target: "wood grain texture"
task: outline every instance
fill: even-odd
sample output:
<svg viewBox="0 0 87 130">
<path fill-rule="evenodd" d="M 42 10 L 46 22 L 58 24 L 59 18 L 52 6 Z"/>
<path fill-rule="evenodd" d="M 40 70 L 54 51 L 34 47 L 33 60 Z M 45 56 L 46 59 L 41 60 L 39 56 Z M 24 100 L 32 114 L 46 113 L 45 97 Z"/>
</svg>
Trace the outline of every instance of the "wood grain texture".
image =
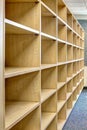
<svg viewBox="0 0 87 130">
<path fill-rule="evenodd" d="M 32 112 L 27 116 L 20 122 L 11 129 L 12 130 L 28 130 L 33 129 L 31 130 L 36 130 L 36 128 L 39 130 L 40 130 L 40 119 L 41 121 L 40 116 L 40 108 L 38 108 Z M 36 117 L 37 117 L 37 118 L 36 119 Z"/>
<path fill-rule="evenodd" d="M 22 35 L 18 34 L 20 35 L 6 35 L 6 48 L 5 55 L 6 59 L 5 61 L 5 65 L 9 67 L 36 67 L 40 65 L 40 40 L 39 36 L 31 35 Z"/>
<path fill-rule="evenodd" d="M 10 2 L 6 3 L 6 8 L 5 6 L 6 10 L 6 13 L 5 11 L 6 15 L 6 18 L 14 21 L 27 26 L 38 30 L 40 29 L 40 3 L 23 3 L 21 2 L 17 3 L 13 4 L 15 3 L 8 3 Z"/>
<path fill-rule="evenodd" d="M 40 82 L 40 72 L 33 72 L 33 73 L 22 75 L 11 78 L 6 79 L 5 83 L 6 87 L 6 100 L 9 101 L 40 101 L 40 86 L 41 88 L 40 84 L 41 80 Z"/>
<path fill-rule="evenodd" d="M 44 64 L 53 64 L 57 63 L 57 49 L 56 51 L 57 46 L 56 41 L 50 40 L 51 39 L 47 40 L 42 40 L 41 43 L 41 63 Z M 48 48 L 49 48 L 49 49 L 48 50 Z"/>
</svg>

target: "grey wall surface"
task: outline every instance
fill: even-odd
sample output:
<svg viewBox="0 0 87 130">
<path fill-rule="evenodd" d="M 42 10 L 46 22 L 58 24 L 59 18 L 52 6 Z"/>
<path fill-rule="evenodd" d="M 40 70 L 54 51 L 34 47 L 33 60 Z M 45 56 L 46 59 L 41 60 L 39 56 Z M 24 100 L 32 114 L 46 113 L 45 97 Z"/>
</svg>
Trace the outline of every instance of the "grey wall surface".
<svg viewBox="0 0 87 130">
<path fill-rule="evenodd" d="M 81 24 L 85 31 L 85 37 L 84 50 L 84 63 L 86 67 L 87 65 L 87 20 L 78 20 L 80 24 Z"/>
</svg>

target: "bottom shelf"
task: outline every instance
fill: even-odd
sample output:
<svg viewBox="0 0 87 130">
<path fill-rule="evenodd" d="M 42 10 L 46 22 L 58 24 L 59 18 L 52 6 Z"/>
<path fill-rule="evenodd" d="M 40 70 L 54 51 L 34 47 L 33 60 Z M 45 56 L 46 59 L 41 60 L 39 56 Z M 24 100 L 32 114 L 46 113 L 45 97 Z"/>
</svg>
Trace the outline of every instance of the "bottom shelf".
<svg viewBox="0 0 87 130">
<path fill-rule="evenodd" d="M 42 122 L 41 130 L 45 130 L 49 125 L 54 118 L 56 114 L 54 113 L 42 112 L 42 119 L 41 124 Z"/>
<path fill-rule="evenodd" d="M 21 120 L 36 108 L 39 106 L 39 103 L 31 102 L 7 102 L 6 105 L 5 121 L 5 129 L 8 130 L 13 127 L 13 126 Z"/>
</svg>

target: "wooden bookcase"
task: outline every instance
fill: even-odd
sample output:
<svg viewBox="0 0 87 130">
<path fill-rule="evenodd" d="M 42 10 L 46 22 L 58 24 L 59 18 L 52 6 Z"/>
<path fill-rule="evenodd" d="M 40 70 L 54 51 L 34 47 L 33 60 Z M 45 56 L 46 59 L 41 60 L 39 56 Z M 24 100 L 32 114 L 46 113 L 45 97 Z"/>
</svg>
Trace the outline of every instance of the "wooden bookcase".
<svg viewBox="0 0 87 130">
<path fill-rule="evenodd" d="M 0 130 L 62 130 L 65 123 L 68 118 L 70 113 L 82 90 L 84 85 L 84 31 L 83 29 L 62 0 L 4 0 L 0 0 L 0 62 L 0 122 Z"/>
</svg>

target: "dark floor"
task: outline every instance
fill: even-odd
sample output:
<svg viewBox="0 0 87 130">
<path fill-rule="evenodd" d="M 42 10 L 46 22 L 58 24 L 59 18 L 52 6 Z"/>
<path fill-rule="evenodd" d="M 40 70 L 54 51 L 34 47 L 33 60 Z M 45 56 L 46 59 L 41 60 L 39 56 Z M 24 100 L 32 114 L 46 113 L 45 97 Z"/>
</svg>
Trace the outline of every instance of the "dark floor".
<svg viewBox="0 0 87 130">
<path fill-rule="evenodd" d="M 84 88 L 77 102 L 74 107 L 74 108 L 71 113 L 63 129 L 64 130 L 87 130 L 87 88 Z"/>
</svg>

